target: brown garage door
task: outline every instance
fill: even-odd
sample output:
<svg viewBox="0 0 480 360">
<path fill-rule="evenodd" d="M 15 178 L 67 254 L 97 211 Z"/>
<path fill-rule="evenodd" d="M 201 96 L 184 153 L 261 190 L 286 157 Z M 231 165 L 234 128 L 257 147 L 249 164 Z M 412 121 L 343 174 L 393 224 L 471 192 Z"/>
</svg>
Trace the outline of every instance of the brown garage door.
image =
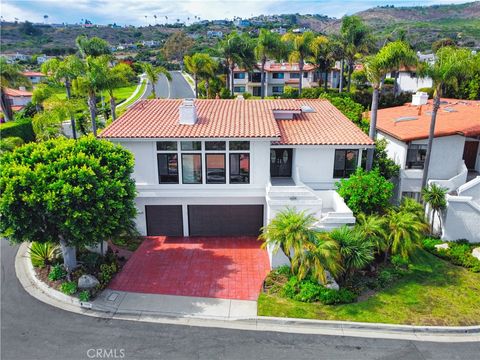
<svg viewBox="0 0 480 360">
<path fill-rule="evenodd" d="M 182 205 L 154 205 L 145 207 L 146 211 L 147 235 L 150 236 L 183 236 Z"/>
<path fill-rule="evenodd" d="M 188 208 L 190 236 L 258 236 L 263 225 L 263 205 L 189 205 Z"/>
</svg>

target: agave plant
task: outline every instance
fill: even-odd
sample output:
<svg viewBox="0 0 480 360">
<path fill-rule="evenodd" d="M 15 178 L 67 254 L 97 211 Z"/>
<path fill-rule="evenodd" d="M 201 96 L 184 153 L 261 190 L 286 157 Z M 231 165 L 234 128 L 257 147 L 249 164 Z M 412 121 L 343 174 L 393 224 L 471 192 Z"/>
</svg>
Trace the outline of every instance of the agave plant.
<svg viewBox="0 0 480 360">
<path fill-rule="evenodd" d="M 60 255 L 60 250 L 59 246 L 48 242 L 45 243 L 33 242 L 32 243 L 29 250 L 31 261 L 33 266 L 38 267 L 43 267 L 47 265 L 51 265 Z"/>
</svg>

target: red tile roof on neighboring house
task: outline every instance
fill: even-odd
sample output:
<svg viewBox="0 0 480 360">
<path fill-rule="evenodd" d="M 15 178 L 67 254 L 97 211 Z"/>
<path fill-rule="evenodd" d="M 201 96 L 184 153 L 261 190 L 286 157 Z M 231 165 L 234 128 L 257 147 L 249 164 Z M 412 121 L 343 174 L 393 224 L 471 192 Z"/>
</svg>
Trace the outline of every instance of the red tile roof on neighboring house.
<svg viewBox="0 0 480 360">
<path fill-rule="evenodd" d="M 420 107 L 411 105 L 410 103 L 400 106 L 378 110 L 377 127 L 378 130 L 405 142 L 420 139 L 428 139 L 432 108 L 432 100 L 429 100 L 428 104 L 422 106 L 420 112 Z M 459 134 L 465 136 L 480 136 L 480 101 L 474 101 L 450 99 L 443 99 L 438 111 L 436 120 L 435 135 L 437 137 Z"/>
<path fill-rule="evenodd" d="M 31 77 L 45 77 L 45 74 L 41 73 L 42 72 L 29 71 L 25 71 L 22 73 L 24 76 Z"/>
<path fill-rule="evenodd" d="M 251 100 L 223 100 L 219 99 L 203 100 L 195 100 L 198 117 L 196 124 L 192 125 L 179 124 L 179 107 L 182 103 L 181 99 L 142 100 L 102 132 L 101 137 L 108 138 L 269 138 L 278 143 L 288 145 L 335 145 L 371 145 L 372 141 L 366 135 L 327 100 L 311 99 Z M 274 110 L 292 110 L 300 113 L 291 120 L 276 120 L 274 116 Z M 303 105 L 311 108 L 313 112 L 301 112 Z"/>
<path fill-rule="evenodd" d="M 5 90 L 5 94 L 10 97 L 30 97 L 33 95 L 32 92 L 28 92 L 30 91 L 16 89 L 6 88 Z"/>
<path fill-rule="evenodd" d="M 297 63 L 268 63 L 268 61 L 265 65 L 265 71 L 268 72 L 299 72 L 299 64 Z M 313 70 L 317 67 L 311 64 L 304 64 L 303 72 L 304 71 L 309 71 Z M 234 72 L 244 72 L 247 70 L 237 67 L 235 67 Z M 259 62 L 256 66 L 257 70 L 261 70 L 261 65 Z"/>
</svg>

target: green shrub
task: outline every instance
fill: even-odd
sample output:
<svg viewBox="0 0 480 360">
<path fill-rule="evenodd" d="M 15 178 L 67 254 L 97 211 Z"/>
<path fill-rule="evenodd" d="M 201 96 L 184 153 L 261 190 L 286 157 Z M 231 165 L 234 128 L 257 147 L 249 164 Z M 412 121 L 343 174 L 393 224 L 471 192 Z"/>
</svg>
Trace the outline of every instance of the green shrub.
<svg viewBox="0 0 480 360">
<path fill-rule="evenodd" d="M 349 119 L 362 129 L 364 132 L 368 133 L 369 127 L 369 121 L 363 118 L 364 107 L 359 103 L 355 101 L 348 95 L 337 93 L 321 93 L 319 98 L 327 99 L 341 112 Z"/>
<path fill-rule="evenodd" d="M 394 282 L 398 277 L 397 273 L 388 269 L 383 269 L 379 274 L 377 279 L 378 283 L 379 288 L 383 288 Z"/>
<path fill-rule="evenodd" d="M 17 137 L 21 138 L 25 142 L 30 142 L 35 141 L 35 137 L 32 125 L 31 119 L 22 119 L 22 120 L 7 122 L 0 125 L 0 136 L 3 140 L 8 137 Z"/>
<path fill-rule="evenodd" d="M 0 140 L 0 153 L 3 152 L 12 151 L 16 148 L 23 145 L 24 143 L 23 139 L 19 137 L 9 137 L 1 139 Z"/>
<path fill-rule="evenodd" d="M 61 265 L 56 265 L 52 267 L 48 276 L 48 277 L 50 281 L 56 281 L 61 279 L 65 277 L 67 274 L 66 272 Z"/>
<path fill-rule="evenodd" d="M 449 242 L 449 249 L 436 249 L 434 246 L 437 244 L 443 243 L 444 241 L 436 239 L 430 238 L 426 238 L 423 242 L 423 247 L 428 251 L 450 262 L 455 265 L 461 266 L 466 268 L 473 272 L 480 272 L 480 261 L 472 255 L 472 251 L 475 245 L 469 243 L 467 240 L 460 240 L 453 242 Z"/>
<path fill-rule="evenodd" d="M 407 269 L 410 264 L 410 262 L 408 258 L 403 258 L 402 256 L 398 255 L 393 255 L 391 258 L 391 262 L 395 269 Z"/>
<path fill-rule="evenodd" d="M 303 302 L 313 302 L 318 301 L 326 305 L 349 303 L 356 301 L 356 294 L 349 290 L 345 289 L 336 290 L 328 289 L 321 285 L 310 279 L 305 279 L 299 282 L 297 276 L 292 276 L 284 286 L 282 292 L 283 295 L 288 298 Z"/>
<path fill-rule="evenodd" d="M 425 238 L 422 243 L 424 249 L 430 252 L 434 252 L 436 250 L 435 245 L 437 245 L 442 243 L 445 242 L 441 240 L 436 238 Z"/>
<path fill-rule="evenodd" d="M 283 98 L 298 98 L 298 90 L 299 89 L 288 86 L 285 86 L 284 89 L 284 93 L 280 96 Z"/>
<path fill-rule="evenodd" d="M 48 242 L 44 243 L 32 242 L 29 252 L 32 264 L 35 267 L 43 267 L 46 265 L 50 265 L 54 263 L 58 259 L 60 252 L 59 246 Z"/>
<path fill-rule="evenodd" d="M 88 302 L 90 299 L 90 294 L 88 290 L 84 290 L 79 293 L 79 300 L 83 302 Z"/>
<path fill-rule="evenodd" d="M 61 292 L 67 295 L 71 295 L 75 294 L 77 290 L 77 286 L 76 282 L 72 281 L 70 282 L 65 282 L 61 284 L 60 288 Z"/>
<path fill-rule="evenodd" d="M 252 97 L 252 94 L 248 93 L 249 92 L 244 92 L 242 95 L 244 99 L 248 99 Z"/>
<path fill-rule="evenodd" d="M 393 78 L 387 78 L 385 79 L 384 80 L 384 84 L 387 85 L 394 85 L 395 79 Z"/>
<path fill-rule="evenodd" d="M 323 288 L 320 294 L 319 301 L 326 305 L 343 304 L 351 303 L 356 301 L 357 295 L 351 291 L 347 289 L 334 290 L 330 289 Z"/>
<path fill-rule="evenodd" d="M 117 271 L 118 269 L 116 263 L 112 263 L 110 264 L 102 264 L 100 267 L 99 279 L 102 284 L 105 285 L 109 283 L 113 276 Z"/>
<path fill-rule="evenodd" d="M 393 194 L 393 189 L 394 185 L 385 178 L 381 176 L 378 169 L 368 172 L 359 167 L 348 179 L 342 179 L 337 183 L 338 193 L 345 201 L 354 214 L 364 213 L 368 214 L 377 213 L 382 213 L 389 205 L 389 201 Z"/>
</svg>

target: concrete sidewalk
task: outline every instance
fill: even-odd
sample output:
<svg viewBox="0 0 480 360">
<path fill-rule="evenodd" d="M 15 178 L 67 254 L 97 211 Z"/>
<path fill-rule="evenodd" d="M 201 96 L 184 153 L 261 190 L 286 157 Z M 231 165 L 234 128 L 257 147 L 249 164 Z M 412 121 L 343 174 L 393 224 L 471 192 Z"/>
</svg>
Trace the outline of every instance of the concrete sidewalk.
<svg viewBox="0 0 480 360">
<path fill-rule="evenodd" d="M 198 318 L 207 318 L 221 320 L 228 320 L 249 319 L 257 317 L 257 305 L 256 301 L 194 297 L 170 295 L 149 294 L 128 292 L 107 289 L 100 294 L 95 300 L 91 302 L 92 310 L 105 311 L 117 314 L 129 314 L 167 316 L 175 317 Z"/>
<path fill-rule="evenodd" d="M 480 326 L 452 327 L 418 326 L 355 322 L 262 317 L 256 315 L 256 302 L 240 300 L 228 300 L 205 298 L 196 298 L 167 295 L 158 295 L 127 293 L 114 290 L 106 290 L 91 303 L 82 303 L 76 298 L 65 295 L 41 282 L 35 275 L 27 252 L 28 246 L 24 243 L 20 247 L 15 260 L 16 275 L 26 292 L 37 299 L 56 308 L 82 315 L 106 319 L 114 319 L 155 323 L 244 330 L 281 332 L 305 334 L 351 336 L 355 337 L 440 342 L 480 342 Z"/>
</svg>

